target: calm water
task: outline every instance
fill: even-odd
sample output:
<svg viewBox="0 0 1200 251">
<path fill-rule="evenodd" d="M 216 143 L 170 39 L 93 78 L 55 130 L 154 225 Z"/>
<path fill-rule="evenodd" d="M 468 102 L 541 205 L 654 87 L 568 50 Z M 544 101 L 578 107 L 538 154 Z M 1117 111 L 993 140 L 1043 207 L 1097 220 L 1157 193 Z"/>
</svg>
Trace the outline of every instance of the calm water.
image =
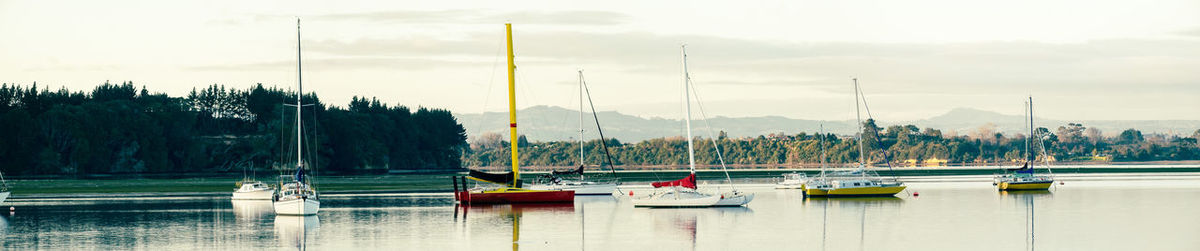
<svg viewBox="0 0 1200 251">
<path fill-rule="evenodd" d="M 1200 250 L 1200 177 L 1194 174 L 1178 176 L 1140 176 L 1131 180 L 1108 177 L 1078 177 L 1048 193 L 999 193 L 979 177 L 926 179 L 908 183 L 920 196 L 901 195 L 895 198 L 846 199 L 805 199 L 797 190 L 775 190 L 766 185 L 746 185 L 741 189 L 757 193 L 756 201 L 743 208 L 657 209 L 633 208 L 630 203 L 609 196 L 581 197 L 572 205 L 469 207 L 455 207 L 449 194 L 324 196 L 321 213 L 316 217 L 275 217 L 268 202 L 232 202 L 227 198 L 172 198 L 13 200 L 3 206 L 16 206 L 16 212 L 0 218 L 4 249 L 105 249 L 179 250 L 194 249 L 433 250 L 633 250 L 782 250 L 1065 250 Z"/>
</svg>

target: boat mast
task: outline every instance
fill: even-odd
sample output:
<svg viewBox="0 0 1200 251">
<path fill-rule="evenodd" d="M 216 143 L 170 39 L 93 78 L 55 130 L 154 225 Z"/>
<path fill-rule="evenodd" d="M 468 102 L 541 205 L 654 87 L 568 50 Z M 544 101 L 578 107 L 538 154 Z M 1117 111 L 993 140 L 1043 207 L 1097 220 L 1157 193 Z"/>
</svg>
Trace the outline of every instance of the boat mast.
<svg viewBox="0 0 1200 251">
<path fill-rule="evenodd" d="M 1032 98 L 1030 95 L 1028 99 L 1029 128 L 1030 132 L 1030 136 L 1027 140 L 1027 152 L 1029 152 L 1028 159 L 1029 166 L 1032 170 L 1034 164 L 1034 160 L 1036 157 L 1031 151 L 1031 140 L 1034 134 L 1033 110 L 1032 109 Z"/>
<path fill-rule="evenodd" d="M 822 153 L 820 162 L 821 166 L 821 177 L 825 177 L 826 161 L 827 157 L 826 153 L 825 144 L 825 139 L 826 135 L 824 132 L 823 128 L 823 124 L 821 124 L 820 127 L 820 133 L 821 155 Z"/>
<path fill-rule="evenodd" d="M 296 140 L 297 144 L 296 148 L 297 152 L 297 169 L 303 169 L 302 152 L 302 136 L 301 109 L 302 105 L 301 101 L 302 91 L 302 76 L 301 53 L 300 19 L 297 17 L 297 67 L 298 83 L 297 81 L 298 89 L 296 99 Z"/>
<path fill-rule="evenodd" d="M 687 63 L 686 45 L 681 45 L 684 79 L 683 83 L 684 87 L 685 105 L 685 121 L 687 132 L 687 141 L 688 147 L 689 165 L 691 174 L 695 174 L 696 172 L 694 156 L 693 140 L 692 138 L 690 120 L 691 120 L 690 111 L 690 88 L 689 90 L 690 77 L 687 70 Z"/>
<path fill-rule="evenodd" d="M 865 168 L 865 160 L 866 152 L 864 151 L 863 138 L 863 123 L 861 120 L 861 115 L 859 101 L 859 91 L 858 87 L 857 78 L 852 78 L 854 85 L 855 91 L 854 89 L 856 108 L 856 120 L 857 130 L 856 134 L 858 139 L 858 144 L 860 152 L 860 157 L 859 168 L 861 169 Z"/>
<path fill-rule="evenodd" d="M 518 141 L 515 98 L 515 72 L 514 55 L 511 23 L 506 23 L 506 40 L 507 54 L 509 90 L 509 112 L 511 152 L 511 166 L 514 177 L 512 187 L 520 187 L 519 161 L 518 148 Z"/>
<path fill-rule="evenodd" d="M 585 165 L 584 162 L 584 141 L 583 116 L 584 112 L 583 108 L 584 94 L 583 85 L 584 81 L 582 69 L 578 71 L 579 79 L 579 133 L 580 155 L 580 159 L 579 163 L 581 167 Z"/>
<path fill-rule="evenodd" d="M 1030 127 L 1030 133 L 1026 138 L 1024 142 L 1026 147 L 1026 156 L 1027 164 L 1031 164 L 1032 154 L 1030 151 L 1031 147 L 1031 143 L 1030 138 L 1034 136 L 1032 136 L 1032 130 Z M 1026 113 L 1023 118 L 1024 123 L 1028 123 L 1029 115 L 1029 102 L 1023 102 L 1025 107 L 1022 112 Z M 1028 124 L 1023 125 L 1028 127 Z"/>
</svg>

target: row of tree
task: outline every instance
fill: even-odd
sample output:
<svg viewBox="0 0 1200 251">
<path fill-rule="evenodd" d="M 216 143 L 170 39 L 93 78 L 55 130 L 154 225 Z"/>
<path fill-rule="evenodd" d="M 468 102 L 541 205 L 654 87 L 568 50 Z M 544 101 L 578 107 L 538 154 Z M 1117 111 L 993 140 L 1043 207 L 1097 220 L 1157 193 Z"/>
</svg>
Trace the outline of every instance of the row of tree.
<svg viewBox="0 0 1200 251">
<path fill-rule="evenodd" d="M 1074 123 L 1059 127 L 1053 131 L 1044 127 L 1036 129 L 1034 138 L 1028 139 L 1026 134 L 979 133 L 964 136 L 944 135 L 940 130 L 929 128 L 922 129 L 912 125 L 878 127 L 873 120 L 866 120 L 863 130 L 863 147 L 868 155 L 861 158 L 876 165 L 888 163 L 895 165 L 910 159 L 920 161 L 937 158 L 955 164 L 999 164 L 1020 162 L 1034 155 L 1039 162 L 1048 155 L 1055 161 L 1140 161 L 1167 160 L 1200 160 L 1200 149 L 1197 145 L 1200 129 L 1189 137 L 1157 135 L 1146 137 L 1138 130 L 1129 129 L 1114 137 L 1102 137 L 1100 131 Z M 719 161 L 714 142 L 719 146 L 722 159 L 728 164 L 751 165 L 784 165 L 820 163 L 824 151 L 829 163 L 852 163 L 860 160 L 859 146 L 854 135 L 814 134 L 801 133 L 796 135 L 773 134 L 749 138 L 734 139 L 725 137 L 723 131 L 716 140 L 698 137 L 694 140 L 697 164 L 716 165 Z M 683 137 L 653 139 L 630 144 L 610 138 L 607 143 L 616 165 L 678 165 L 687 163 L 687 142 Z M 539 166 L 575 166 L 579 164 L 579 143 L 573 141 L 529 142 L 522 137 L 517 144 L 525 150 L 519 152 L 524 164 Z M 509 166 L 509 143 L 497 134 L 485 134 L 472 140 L 470 149 L 464 156 L 464 164 L 471 166 Z M 598 139 L 584 143 L 585 162 L 593 165 L 605 162 L 605 155 Z"/>
<path fill-rule="evenodd" d="M 242 90 L 216 85 L 193 91 L 185 97 L 173 97 L 136 88 L 133 83 L 111 84 L 105 82 L 88 93 L 66 90 L 38 89 L 37 84 L 27 87 L 6 84 L 0 85 L 0 171 L 11 174 L 79 175 L 125 173 L 238 172 L 246 169 L 291 168 L 295 166 L 296 108 L 284 103 L 295 103 L 295 92 L 258 85 Z M 384 172 L 391 170 L 425 170 L 458 169 L 466 140 L 465 131 L 448 110 L 421 108 L 414 112 L 403 106 L 389 106 L 376 100 L 356 97 L 345 107 L 327 106 L 313 94 L 303 96 L 304 133 L 306 165 L 321 172 L 349 173 Z"/>
</svg>

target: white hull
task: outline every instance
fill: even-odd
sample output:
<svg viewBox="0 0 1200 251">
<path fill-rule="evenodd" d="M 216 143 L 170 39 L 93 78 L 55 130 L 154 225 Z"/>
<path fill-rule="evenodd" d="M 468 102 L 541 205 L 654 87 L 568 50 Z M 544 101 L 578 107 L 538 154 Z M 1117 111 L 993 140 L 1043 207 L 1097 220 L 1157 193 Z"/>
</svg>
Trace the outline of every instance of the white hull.
<svg viewBox="0 0 1200 251">
<path fill-rule="evenodd" d="M 775 189 L 799 189 L 803 188 L 803 184 L 799 183 L 791 184 L 784 184 L 780 183 L 782 184 L 777 184 L 775 187 Z"/>
<path fill-rule="evenodd" d="M 742 206 L 748 203 L 754 199 L 754 194 L 727 194 L 722 197 L 714 206 Z"/>
<path fill-rule="evenodd" d="M 616 190 L 617 185 L 613 183 L 598 183 L 596 184 L 582 184 L 578 185 L 566 184 L 538 185 L 532 185 L 528 188 L 535 190 L 552 190 L 575 191 L 575 195 L 612 195 Z"/>
<path fill-rule="evenodd" d="M 290 200 L 275 201 L 273 204 L 274 210 L 277 215 L 295 215 L 299 216 L 308 215 L 316 215 L 320 207 L 320 203 L 318 200 L 310 199 L 292 199 Z"/>
<path fill-rule="evenodd" d="M 722 198 L 718 195 L 710 195 L 687 191 L 669 191 L 664 193 L 657 193 L 646 196 L 636 196 L 632 198 L 632 202 L 635 207 L 708 207 L 715 206 Z"/>
<path fill-rule="evenodd" d="M 11 193 L 12 192 L 6 191 L 4 192 L 0 192 L 0 204 L 1 204 L 8 198 Z"/>
<path fill-rule="evenodd" d="M 244 220 L 252 221 L 271 216 L 273 213 L 273 204 L 271 201 L 257 200 L 231 200 L 234 215 L 239 221 Z"/>
<path fill-rule="evenodd" d="M 236 191 L 232 193 L 232 200 L 271 200 L 275 192 L 274 189 L 270 189 L 266 190 L 248 191 L 244 192 L 240 191 Z"/>
<path fill-rule="evenodd" d="M 316 239 L 320 223 L 318 216 L 276 216 L 274 222 L 276 235 L 282 247 L 295 247 L 299 250 L 306 250 L 307 242 L 311 239 Z"/>
</svg>

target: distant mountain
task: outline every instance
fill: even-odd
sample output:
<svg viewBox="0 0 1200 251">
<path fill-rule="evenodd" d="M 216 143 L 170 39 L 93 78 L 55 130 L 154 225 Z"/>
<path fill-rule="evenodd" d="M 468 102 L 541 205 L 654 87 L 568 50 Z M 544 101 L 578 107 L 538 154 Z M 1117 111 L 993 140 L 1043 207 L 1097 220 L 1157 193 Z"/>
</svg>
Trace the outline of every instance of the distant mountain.
<svg viewBox="0 0 1200 251">
<path fill-rule="evenodd" d="M 961 134 L 965 134 L 975 130 L 984 125 L 990 123 L 996 125 L 998 132 L 1009 133 L 1027 133 L 1026 121 L 1023 115 L 1008 115 L 995 112 L 968 108 L 955 108 L 945 114 L 922 120 L 900 123 L 904 124 L 912 124 L 923 128 L 930 127 L 945 131 L 954 130 Z M 1034 117 L 1035 126 L 1049 128 L 1053 133 L 1058 127 L 1071 123 L 1078 123 L 1088 128 L 1095 128 L 1100 130 L 1107 136 L 1113 136 L 1127 129 L 1133 128 L 1147 134 L 1152 133 L 1159 133 L 1173 135 L 1190 135 L 1200 128 L 1200 120 L 1078 120 L 1072 121 Z"/>
<path fill-rule="evenodd" d="M 729 137 L 752 137 L 774 133 L 795 134 L 802 132 L 813 133 L 822 123 L 828 132 L 840 134 L 852 134 L 855 130 L 854 120 L 829 121 L 794 119 L 776 116 L 730 118 L 717 116 L 709 119 L 714 136 L 720 131 L 726 131 Z M 1026 132 L 1022 115 L 1010 115 L 968 108 L 956 108 L 945 114 L 922 120 L 890 122 L 880 121 L 879 126 L 912 124 L 922 128 L 933 128 L 948 132 L 952 130 L 964 135 L 988 123 L 994 123 L 998 132 L 1009 133 Z M 579 114 L 576 110 L 547 106 L 535 106 L 518 111 L 519 131 L 533 141 L 573 140 L 579 137 Z M 680 119 L 645 118 L 608 111 L 597 113 L 606 138 L 615 138 L 624 142 L 634 142 L 654 138 L 679 136 L 684 134 L 683 123 Z M 1192 120 L 1086 121 L 1070 121 L 1088 127 L 1094 127 L 1111 136 L 1129 128 L 1135 128 L 1145 133 L 1160 133 L 1188 135 L 1200 128 L 1200 121 Z M 454 114 L 466 129 L 469 136 L 473 137 L 485 132 L 506 134 L 508 122 L 507 112 L 488 112 L 481 114 Z M 585 113 L 583 120 L 586 139 L 597 139 L 596 126 L 591 113 Z M 1054 130 L 1059 126 L 1066 125 L 1067 121 L 1040 118 L 1035 118 L 1036 125 Z M 703 120 L 692 121 L 693 135 L 707 137 L 708 133 Z"/>
</svg>

